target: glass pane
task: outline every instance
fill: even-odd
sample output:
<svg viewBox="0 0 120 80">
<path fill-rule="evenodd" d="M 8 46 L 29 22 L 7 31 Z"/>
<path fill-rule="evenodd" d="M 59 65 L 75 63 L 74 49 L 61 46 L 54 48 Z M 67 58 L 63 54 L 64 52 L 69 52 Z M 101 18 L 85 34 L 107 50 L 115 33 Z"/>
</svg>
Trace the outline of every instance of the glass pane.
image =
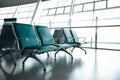
<svg viewBox="0 0 120 80">
<path fill-rule="evenodd" d="M 82 5 L 75 5 L 74 8 L 74 12 L 77 12 L 82 11 Z"/>
<path fill-rule="evenodd" d="M 100 2 L 96 2 L 95 5 L 95 9 L 99 9 L 106 8 L 106 1 L 102 1 Z"/>
<path fill-rule="evenodd" d="M 27 23 L 26 20 L 27 22 L 27 18 L 19 18 L 18 17 L 17 22 L 22 23 Z"/>
<path fill-rule="evenodd" d="M 62 22 L 67 21 L 67 23 L 69 19 L 69 15 L 56 15 L 54 21 L 55 22 Z"/>
<path fill-rule="evenodd" d="M 43 10 L 42 13 L 42 15 L 47 15 L 48 14 L 48 10 Z"/>
<path fill-rule="evenodd" d="M 34 5 L 30 7 L 30 11 L 34 11 L 36 7 L 36 5 Z"/>
<path fill-rule="evenodd" d="M 8 18 L 7 17 L 7 15 L 5 13 L 4 15 L 0 15 L 0 19 Z"/>
<path fill-rule="evenodd" d="M 59 0 L 58 7 L 63 6 L 71 5 L 71 1 L 73 0 L 61 0 L 60 2 Z"/>
<path fill-rule="evenodd" d="M 89 10 L 93 10 L 93 3 L 88 3 L 90 4 L 84 4 L 84 11 Z"/>
<path fill-rule="evenodd" d="M 111 7 L 120 6 L 120 0 L 108 0 L 108 7 Z"/>
<path fill-rule="evenodd" d="M 57 8 L 57 10 L 56 14 L 64 13 L 63 12 L 64 8 Z"/>
<path fill-rule="evenodd" d="M 32 7 L 22 7 L 21 9 L 20 7 L 20 12 L 23 12 L 30 11 L 30 8 Z"/>
<path fill-rule="evenodd" d="M 34 11 L 35 11 L 36 3 L 32 3 L 32 4 L 23 5 L 19 6 L 14 17 L 16 17 L 18 19 L 17 22 L 30 23 L 30 19 L 32 19 Z M 28 18 L 29 18 L 29 19 L 28 20 Z"/>
<path fill-rule="evenodd" d="M 74 13 L 72 17 L 72 26 L 88 26 L 93 25 L 93 20 L 92 22 L 93 17 L 93 13 L 91 12 L 83 12 L 81 13 Z"/>
<path fill-rule="evenodd" d="M 45 1 L 40 3 L 40 5 L 42 8 L 43 9 L 53 8 L 57 6 L 58 5 L 58 1 L 54 1 L 50 0 L 52 1 Z"/>
<path fill-rule="evenodd" d="M 50 9 L 49 11 L 49 15 L 54 14 L 55 14 L 56 9 Z"/>
<path fill-rule="evenodd" d="M 75 4 L 85 3 L 84 2 L 84 0 L 75 0 Z"/>
<path fill-rule="evenodd" d="M 21 18 L 29 16 L 28 15 L 28 13 L 18 13 L 20 14 L 16 17 Z"/>
<path fill-rule="evenodd" d="M 85 3 L 88 2 L 92 2 L 96 0 L 75 0 L 75 4 Z"/>
<path fill-rule="evenodd" d="M 39 25 L 41 23 L 45 23 L 50 24 L 48 23 L 53 22 L 54 16 L 44 16 L 46 17 L 41 17 L 39 21 Z"/>
<path fill-rule="evenodd" d="M 107 9 L 109 10 L 105 9 L 107 10 L 97 11 L 95 12 L 95 16 L 99 17 L 100 19 L 103 18 L 112 18 L 119 17 L 120 13 L 120 9 L 119 8 L 117 9 Z"/>
<path fill-rule="evenodd" d="M 5 22 L 2 20 L 0 20 L 0 31 L 2 28 L 2 24 Z"/>
<path fill-rule="evenodd" d="M 120 37 L 118 37 L 120 33 L 120 27 L 114 27 L 116 28 L 112 27 L 102 27 L 104 28 L 99 28 L 98 31 L 98 47 L 101 48 L 101 47 L 104 48 L 116 49 L 120 49 Z M 102 42 L 104 43 L 99 43 Z"/>
<path fill-rule="evenodd" d="M 95 34 L 95 29 L 93 28 L 72 28 L 72 30 L 74 30 L 77 34 L 79 38 L 79 42 L 80 40 L 82 44 L 83 41 L 85 37 L 85 42 L 87 42 L 87 44 L 83 44 L 80 46 L 87 47 L 94 47 L 94 43 L 93 45 L 92 42 L 95 42 L 95 36 L 94 38 Z"/>
<path fill-rule="evenodd" d="M 8 13 L 7 18 L 12 18 L 13 16 L 13 14 L 9 14 Z"/>
<path fill-rule="evenodd" d="M 30 23 L 31 22 L 31 18 L 27 18 L 26 21 L 26 23 Z"/>
<path fill-rule="evenodd" d="M 98 18 L 98 25 L 119 25 L 120 23 L 119 24 L 120 16 L 119 18 L 120 10 L 118 7 L 117 9 L 113 9 L 103 10 L 97 11 L 95 12 L 95 16 L 99 17 Z"/>
<path fill-rule="evenodd" d="M 91 12 L 85 12 L 81 13 L 74 13 L 72 17 L 73 20 L 91 20 L 93 17 L 93 13 Z"/>
<path fill-rule="evenodd" d="M 56 22 L 52 24 L 53 29 L 55 26 L 55 28 L 59 27 L 63 28 L 61 27 L 68 27 L 68 22 Z"/>
<path fill-rule="evenodd" d="M 56 27 L 64 27 L 68 26 L 69 19 L 69 15 L 59 15 L 55 16 L 53 23 L 53 25 L 51 26 Z"/>
<path fill-rule="evenodd" d="M 32 17 L 34 12 L 28 12 L 28 16 L 26 17 Z"/>
<path fill-rule="evenodd" d="M 70 13 L 70 7 L 65 7 L 65 9 L 64 13 Z"/>
</svg>

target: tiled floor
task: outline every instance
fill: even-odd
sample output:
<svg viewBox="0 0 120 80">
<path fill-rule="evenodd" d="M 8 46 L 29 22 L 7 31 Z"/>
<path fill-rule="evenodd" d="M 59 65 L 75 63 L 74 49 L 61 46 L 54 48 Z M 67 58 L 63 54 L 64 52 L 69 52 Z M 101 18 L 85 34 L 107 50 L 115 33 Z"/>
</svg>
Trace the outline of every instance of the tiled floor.
<svg viewBox="0 0 120 80">
<path fill-rule="evenodd" d="M 84 55 L 84 52 L 81 50 L 77 49 L 76 48 L 72 54 L 74 58 L 72 62 L 70 55 L 63 53 L 65 52 L 59 52 L 57 55 L 56 60 L 55 60 L 53 51 L 50 53 L 50 57 L 48 59 L 46 54 L 38 55 L 38 56 L 41 60 L 46 66 L 47 70 L 46 72 L 43 71 L 43 67 L 38 62 L 33 59 L 28 59 L 25 64 L 25 66 L 22 66 L 22 59 L 17 60 L 17 62 L 18 62 L 16 66 L 13 65 L 13 63 L 6 61 L 3 58 L 2 61 L 0 64 L 0 80 L 120 80 L 120 52 L 118 51 L 101 50 L 87 49 L 87 55 Z"/>
</svg>

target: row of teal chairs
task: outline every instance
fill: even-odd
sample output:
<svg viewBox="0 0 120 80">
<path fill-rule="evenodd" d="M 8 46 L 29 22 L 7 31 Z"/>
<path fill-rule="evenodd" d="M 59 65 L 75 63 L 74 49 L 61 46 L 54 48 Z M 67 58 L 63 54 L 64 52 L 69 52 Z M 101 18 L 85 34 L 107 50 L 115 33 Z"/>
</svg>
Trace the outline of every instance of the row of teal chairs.
<svg viewBox="0 0 120 80">
<path fill-rule="evenodd" d="M 81 37 L 85 39 L 83 41 L 84 42 L 80 42 L 79 37 L 78 37 L 76 32 L 70 29 L 62 29 L 63 31 L 63 33 L 65 37 L 67 43 L 72 45 L 73 46 L 72 53 L 75 48 L 79 48 L 83 50 L 85 53 L 86 54 L 87 54 L 86 50 L 81 47 L 81 44 L 83 43 L 84 44 L 88 43 L 86 42 L 85 41 L 86 38 L 85 37 Z"/>
<path fill-rule="evenodd" d="M 87 42 L 85 42 L 86 38 L 84 37 L 78 37 L 77 33 L 73 30 L 72 29 L 63 28 L 59 29 L 56 29 L 54 32 L 53 36 L 55 40 L 55 41 L 58 45 L 59 43 L 62 44 L 66 43 L 72 46 L 73 48 L 71 51 L 72 53 L 75 48 L 79 48 L 83 50 L 85 53 L 86 54 L 87 54 L 86 50 L 81 47 L 82 44 L 87 44 Z M 83 38 L 81 39 L 84 39 L 80 42 L 79 38 L 80 39 Z"/>
<path fill-rule="evenodd" d="M 54 42 L 54 37 L 52 36 L 49 28 L 45 26 L 41 26 L 39 25 L 33 26 L 30 24 L 15 23 L 9 24 L 9 26 L 7 26 L 7 29 L 9 28 L 10 33 L 12 33 L 12 36 L 15 36 L 10 38 L 12 39 L 9 38 L 11 37 L 5 37 L 5 35 L 9 35 L 5 33 L 5 31 L 3 31 L 2 34 L 4 33 L 4 35 L 1 40 L 3 50 L 2 48 L 1 53 L 2 55 L 0 57 L 4 56 L 5 53 L 10 53 L 10 54 L 13 58 L 16 65 L 17 62 L 15 56 L 11 53 L 13 52 L 20 53 L 21 56 L 26 56 L 23 61 L 22 64 L 24 65 L 26 60 L 29 58 L 32 58 L 36 60 L 40 63 L 41 63 L 44 69 L 44 71 L 46 71 L 46 67 L 45 66 L 36 55 L 37 54 L 49 53 L 51 51 L 55 51 L 55 56 L 56 58 L 56 54 L 60 51 L 63 51 L 71 56 L 71 59 L 73 59 L 73 57 L 66 49 L 73 47 L 74 49 L 74 47 L 78 47 L 85 51 L 85 55 L 86 53 L 86 51 L 80 47 L 80 43 L 73 41 L 76 43 L 70 42 L 72 41 L 65 43 L 58 43 L 56 44 L 55 40 Z M 7 44 L 6 43 L 4 40 L 6 40 L 7 38 L 8 41 L 10 40 L 10 45 L 14 45 L 13 46 L 12 48 L 7 47 L 6 49 L 6 47 L 4 48 L 4 44 L 3 43 Z M 67 40 L 68 38 L 67 39 L 68 32 L 67 35 L 66 32 L 66 30 L 63 30 L 63 31 L 65 35 L 66 34 L 66 38 Z M 71 36 L 74 37 L 74 35 Z M 76 40 L 75 37 L 74 40 Z M 8 44 L 9 44 L 8 42 L 7 45 Z M 7 32 L 9 31 L 6 31 Z"/>
</svg>

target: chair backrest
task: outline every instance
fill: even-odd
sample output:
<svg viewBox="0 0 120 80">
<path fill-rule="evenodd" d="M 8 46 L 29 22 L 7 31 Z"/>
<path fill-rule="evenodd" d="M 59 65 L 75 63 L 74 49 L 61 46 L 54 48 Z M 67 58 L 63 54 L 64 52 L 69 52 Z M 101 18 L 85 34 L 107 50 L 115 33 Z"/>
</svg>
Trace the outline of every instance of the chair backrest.
<svg viewBox="0 0 120 80">
<path fill-rule="evenodd" d="M 35 25 L 36 31 L 41 41 L 41 45 L 45 46 L 48 45 L 54 45 L 55 44 L 53 36 L 52 36 L 49 28 L 45 26 L 41 26 L 37 25 L 36 27 Z"/>
<path fill-rule="evenodd" d="M 29 49 L 34 48 L 40 46 L 40 44 L 37 37 L 34 29 L 32 25 L 28 24 L 14 23 L 13 24 L 13 29 L 17 38 L 18 38 L 20 48 L 23 48 L 25 45 L 25 48 Z M 26 41 L 26 39 L 27 37 L 28 41 Z"/>
<path fill-rule="evenodd" d="M 72 43 L 73 42 L 73 38 L 69 29 L 62 29 L 67 43 Z"/>
<path fill-rule="evenodd" d="M 70 30 L 71 34 L 73 38 L 73 41 L 79 43 L 79 38 L 76 32 L 72 30 Z"/>
<path fill-rule="evenodd" d="M 61 44 L 65 43 L 66 39 L 65 41 L 65 37 L 62 30 L 60 29 L 55 29 L 53 36 L 56 44 Z"/>
<path fill-rule="evenodd" d="M 1 34 L 0 38 L 1 36 L 1 40 L 0 41 L 1 41 L 1 45 L 2 49 L 13 48 L 17 48 L 17 44 L 16 46 L 15 43 L 16 39 L 12 29 L 12 23 L 4 23 L 2 29 Z"/>
</svg>

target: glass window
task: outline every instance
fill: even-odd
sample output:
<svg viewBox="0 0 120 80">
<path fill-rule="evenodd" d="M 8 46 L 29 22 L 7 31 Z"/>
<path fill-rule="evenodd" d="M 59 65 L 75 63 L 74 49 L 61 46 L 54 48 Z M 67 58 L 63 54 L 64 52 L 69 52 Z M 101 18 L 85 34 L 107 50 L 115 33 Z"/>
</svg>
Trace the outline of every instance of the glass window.
<svg viewBox="0 0 120 80">
<path fill-rule="evenodd" d="M 75 0 L 75 4 L 79 4 L 84 3 L 96 1 L 94 0 Z"/>
<path fill-rule="evenodd" d="M 56 15 L 54 19 L 53 24 L 52 26 L 55 27 L 64 27 L 68 26 L 69 19 L 69 15 L 67 14 L 63 14 L 65 15 Z"/>
<path fill-rule="evenodd" d="M 120 6 L 120 0 L 108 0 L 108 7 L 111 7 Z"/>
<path fill-rule="evenodd" d="M 3 19 L 8 17 L 7 16 L 6 14 L 2 14 L 1 16 L 0 14 L 0 19 L 3 20 Z"/>
<path fill-rule="evenodd" d="M 49 1 L 45 1 L 40 3 L 40 6 L 42 6 L 42 9 L 45 9 L 57 7 L 58 3 L 58 1 L 54 0 L 56 1 L 51 1 L 53 0 Z"/>
<path fill-rule="evenodd" d="M 71 5 L 71 1 L 73 0 L 60 0 L 62 1 L 58 1 L 58 7 L 63 6 Z"/>
<path fill-rule="evenodd" d="M 79 4 L 84 3 L 84 0 L 75 0 L 75 4 Z"/>
<path fill-rule="evenodd" d="M 29 16 L 28 15 L 28 13 L 19 13 L 17 16 L 17 18 L 21 18 Z"/>
<path fill-rule="evenodd" d="M 42 23 L 46 24 L 44 23 L 48 24 L 53 21 L 54 17 L 55 16 L 43 16 L 45 17 L 41 17 L 39 21 L 39 24 L 44 24 Z"/>
<path fill-rule="evenodd" d="M 28 13 L 28 17 L 32 17 L 34 12 L 32 11 Z"/>
<path fill-rule="evenodd" d="M 8 13 L 7 18 L 12 18 L 13 16 L 13 14 L 9 14 Z"/>
<path fill-rule="evenodd" d="M 14 6 L 12 7 L 8 7 L 0 8 L 0 21 L 1 19 L 0 23 L 1 21 L 0 25 L 2 25 L 4 21 L 4 18 L 12 18 L 14 15 L 17 8 L 18 7 Z M 1 26 L 0 28 L 1 30 Z"/>
<path fill-rule="evenodd" d="M 47 15 L 48 14 L 48 10 L 43 10 L 42 13 L 42 15 Z"/>
<path fill-rule="evenodd" d="M 75 5 L 74 8 L 74 12 L 77 12 L 82 11 L 82 6 L 84 5 Z"/>
<path fill-rule="evenodd" d="M 101 2 L 96 2 L 95 5 L 95 9 L 99 9 L 106 8 L 106 1 L 99 1 Z"/>
<path fill-rule="evenodd" d="M 70 7 L 65 7 L 65 9 L 64 13 L 70 13 Z"/>
<path fill-rule="evenodd" d="M 91 10 L 93 10 L 93 3 L 87 3 L 89 4 L 84 4 L 84 11 Z"/>
<path fill-rule="evenodd" d="M 20 8 L 20 12 L 25 12 L 30 11 L 30 8 L 32 7 L 18 7 Z"/>
<path fill-rule="evenodd" d="M 26 21 L 26 23 L 30 23 L 31 22 L 31 18 L 27 18 Z"/>
<path fill-rule="evenodd" d="M 93 13 L 91 12 L 84 12 L 80 13 L 74 13 L 72 17 L 73 20 L 91 20 L 93 15 Z"/>
<path fill-rule="evenodd" d="M 64 8 L 63 7 L 61 8 L 57 8 L 57 10 L 56 14 L 60 14 L 63 13 Z"/>
<path fill-rule="evenodd" d="M 93 20 L 93 12 L 83 12 L 81 13 L 74 13 L 72 17 L 72 26 L 88 26 L 93 25 L 92 18 Z"/>
<path fill-rule="evenodd" d="M 18 18 L 17 21 L 18 22 L 22 23 L 26 23 L 26 18 Z"/>
<path fill-rule="evenodd" d="M 114 27 L 116 28 L 112 27 L 105 27 L 101 28 L 98 28 L 98 35 L 99 39 L 98 37 L 98 42 L 105 42 L 100 44 L 101 43 L 98 43 L 98 47 L 101 48 L 105 48 L 116 49 L 120 49 L 120 44 L 119 46 L 120 42 L 120 37 L 118 37 L 120 33 L 120 27 Z M 106 31 L 107 31 L 107 32 L 106 33 Z"/>
<path fill-rule="evenodd" d="M 14 17 L 17 18 L 17 22 L 28 23 L 29 22 L 30 23 L 31 22 L 30 19 L 32 19 L 34 11 L 35 11 L 36 3 L 31 3 L 33 4 L 30 4 L 18 6 L 18 8 Z M 29 17 L 29 20 L 26 20 L 28 19 Z"/>
<path fill-rule="evenodd" d="M 116 18 L 120 16 L 120 8 L 116 9 L 109 9 L 97 11 L 95 13 L 95 17 L 96 15 L 99 19 L 110 18 Z"/>
<path fill-rule="evenodd" d="M 59 22 L 68 21 L 69 19 L 69 15 L 56 15 L 54 20 L 55 22 Z"/>
<path fill-rule="evenodd" d="M 50 9 L 49 11 L 49 15 L 55 14 L 56 10 L 57 9 Z"/>
</svg>

